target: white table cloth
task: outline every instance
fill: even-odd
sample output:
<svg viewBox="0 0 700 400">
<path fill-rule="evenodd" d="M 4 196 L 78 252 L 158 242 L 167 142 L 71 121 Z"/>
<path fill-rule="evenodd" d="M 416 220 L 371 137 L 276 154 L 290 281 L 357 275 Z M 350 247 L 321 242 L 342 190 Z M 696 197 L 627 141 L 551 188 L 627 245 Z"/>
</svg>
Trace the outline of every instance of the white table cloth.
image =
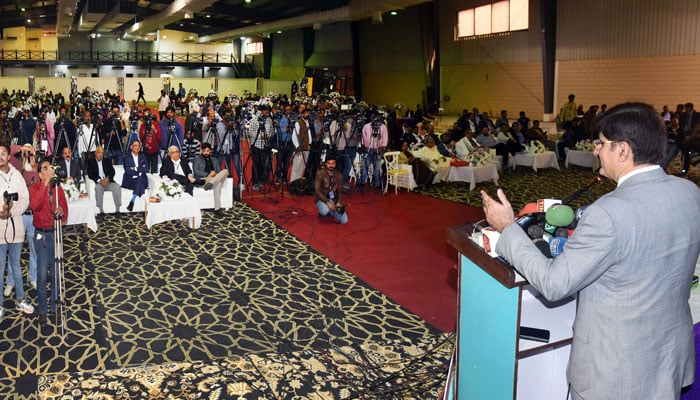
<svg viewBox="0 0 700 400">
<path fill-rule="evenodd" d="M 555 168 L 560 171 L 556 155 L 553 151 L 546 151 L 538 154 L 522 153 L 516 153 L 514 158 L 513 167 L 514 170 L 517 165 L 530 166 L 537 172 L 538 168 Z"/>
<path fill-rule="evenodd" d="M 96 232 L 98 227 L 95 217 L 94 210 L 90 201 L 88 198 L 85 198 L 72 201 L 68 201 L 68 215 L 66 225 L 86 224 L 91 231 Z"/>
<path fill-rule="evenodd" d="M 499 177 L 496 164 L 492 163 L 486 164 L 488 165 L 474 167 L 470 166 L 455 167 L 455 166 L 450 167 L 447 180 L 451 182 L 454 181 L 459 181 L 470 182 L 469 190 L 473 190 L 475 187 L 477 182 L 492 180 L 497 186 Z"/>
<path fill-rule="evenodd" d="M 146 207 L 146 226 L 150 229 L 153 225 L 167 221 L 174 220 L 187 219 L 189 223 L 190 228 L 197 229 L 201 226 L 201 211 L 197 203 L 191 195 L 185 193 L 180 199 L 169 201 L 162 201 L 158 203 L 151 202 L 147 202 Z"/>
<path fill-rule="evenodd" d="M 570 149 L 567 153 L 565 164 L 568 168 L 569 164 L 592 168 L 593 170 L 597 170 L 600 166 L 599 162 L 599 158 L 593 154 L 593 152 L 588 151 L 572 150 Z"/>
</svg>

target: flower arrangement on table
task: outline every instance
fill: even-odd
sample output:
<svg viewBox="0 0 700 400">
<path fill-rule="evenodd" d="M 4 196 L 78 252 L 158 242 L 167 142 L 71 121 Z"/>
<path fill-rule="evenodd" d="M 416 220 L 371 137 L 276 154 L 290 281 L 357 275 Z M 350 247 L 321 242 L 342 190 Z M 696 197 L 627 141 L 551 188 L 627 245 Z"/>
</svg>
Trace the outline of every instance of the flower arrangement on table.
<svg viewBox="0 0 700 400">
<path fill-rule="evenodd" d="M 252 97 L 252 92 L 250 90 L 246 89 L 242 91 L 242 98 L 244 99 L 248 99 Z"/>
<path fill-rule="evenodd" d="M 63 190 L 66 197 L 67 201 L 75 201 L 81 198 L 81 193 L 77 185 L 73 182 L 61 182 L 61 186 Z"/>
<path fill-rule="evenodd" d="M 171 201 L 179 198 L 183 195 L 184 191 L 183 187 L 178 181 L 168 178 L 164 176 L 159 183 L 156 188 L 156 192 L 155 196 L 159 198 L 163 201 Z"/>
<path fill-rule="evenodd" d="M 595 147 L 595 146 L 594 142 L 589 139 L 585 139 L 580 141 L 575 144 L 575 148 L 578 150 L 582 151 L 586 151 L 590 152 L 594 151 Z"/>
<path fill-rule="evenodd" d="M 482 147 L 480 147 L 468 154 L 467 161 L 473 166 L 483 166 L 488 164 L 491 160 L 491 156 L 488 150 Z"/>
<path fill-rule="evenodd" d="M 525 152 L 531 154 L 539 154 L 543 153 L 547 150 L 546 149 L 544 145 L 541 141 L 537 140 L 533 140 L 528 144 L 525 145 Z"/>
</svg>

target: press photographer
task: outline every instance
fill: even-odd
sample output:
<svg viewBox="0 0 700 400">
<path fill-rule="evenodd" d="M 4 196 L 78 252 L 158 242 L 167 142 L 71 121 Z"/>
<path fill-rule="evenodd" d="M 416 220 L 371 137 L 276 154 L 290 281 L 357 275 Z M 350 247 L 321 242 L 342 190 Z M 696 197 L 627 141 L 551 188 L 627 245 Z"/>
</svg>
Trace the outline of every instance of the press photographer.
<svg viewBox="0 0 700 400">
<path fill-rule="evenodd" d="M 348 220 L 347 212 L 341 200 L 342 194 L 342 176 L 341 172 L 336 170 L 336 160 L 334 154 L 327 154 L 325 162 L 325 168 L 319 169 L 315 176 L 314 185 L 314 197 L 319 214 L 320 222 L 325 217 L 329 215 L 333 217 L 341 224 L 346 224 Z"/>
<path fill-rule="evenodd" d="M 123 164 L 124 152 L 124 147 L 122 142 L 126 134 L 123 121 L 118 116 L 118 106 L 111 109 L 112 115 L 107 121 L 101 121 L 101 127 L 99 127 L 100 135 L 100 141 L 105 150 L 107 157 L 114 161 L 115 166 Z M 93 116 L 98 115 L 93 112 Z M 114 117 L 116 113 L 117 118 Z M 98 124 L 100 123 L 98 118 Z"/>
<path fill-rule="evenodd" d="M 59 108 L 59 116 L 54 125 L 54 132 L 56 135 L 54 146 L 54 151 L 53 153 L 55 157 L 59 156 L 62 149 L 66 147 L 70 148 L 71 151 L 75 152 L 78 134 L 76 126 L 73 123 L 67 116 L 67 109 L 64 105 Z"/>
<path fill-rule="evenodd" d="M 10 164 L 10 147 L 6 144 L 0 144 L 0 189 L 3 193 L 3 202 L 0 211 L 0 257 L 9 258 L 8 276 L 11 275 L 16 286 L 17 308 L 28 315 L 34 312 L 34 308 L 24 296 L 22 276 L 21 271 L 20 258 L 25 235 L 25 230 L 22 215 L 29 205 L 29 194 L 25 183 L 20 172 Z M 0 321 L 4 315 L 4 294 L 0 292 Z M 0 287 L 4 286 L 4 274 L 0 274 Z"/>
<path fill-rule="evenodd" d="M 57 288 L 55 284 L 56 279 L 51 279 L 51 298 L 48 305 L 46 287 L 48 271 L 51 270 L 51 276 L 55 277 L 57 273 L 54 262 L 55 252 L 55 239 L 54 220 L 59 219 L 65 223 L 67 219 L 68 207 L 64 192 L 60 185 L 60 176 L 55 175 L 55 170 L 48 158 L 43 158 L 39 164 L 39 174 L 42 184 L 33 184 L 30 189 L 30 204 L 33 212 L 35 232 L 34 241 L 37 254 L 37 285 L 38 321 L 40 326 L 45 326 L 47 322 L 46 314 L 48 307 L 56 315 Z"/>
<path fill-rule="evenodd" d="M 161 138 L 160 142 L 160 146 L 162 158 L 164 158 L 167 153 L 170 146 L 177 146 L 180 151 L 182 150 L 184 138 L 184 130 L 182 125 L 176 117 L 176 109 L 172 106 L 167 106 L 165 113 L 165 118 L 160 121 Z"/>
<path fill-rule="evenodd" d="M 143 148 L 142 150 L 146 157 L 149 167 L 150 173 L 158 173 L 158 163 L 160 146 L 162 135 L 160 125 L 155 120 L 154 116 L 146 109 L 144 112 L 144 120 L 140 127 L 139 134 L 140 140 L 143 144 Z"/>
</svg>

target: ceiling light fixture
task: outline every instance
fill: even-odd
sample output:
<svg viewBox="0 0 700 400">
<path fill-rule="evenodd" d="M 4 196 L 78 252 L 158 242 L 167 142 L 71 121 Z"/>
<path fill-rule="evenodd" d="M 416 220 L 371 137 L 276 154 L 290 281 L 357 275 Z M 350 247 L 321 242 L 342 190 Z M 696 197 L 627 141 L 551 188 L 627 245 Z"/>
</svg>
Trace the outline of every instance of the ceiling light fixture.
<svg viewBox="0 0 700 400">
<path fill-rule="evenodd" d="M 250 4 L 252 0 L 245 0 L 245 3 L 249 4 L 249 2 Z"/>
<path fill-rule="evenodd" d="M 283 31 L 279 30 L 278 29 L 277 34 L 281 34 L 282 32 Z"/>
<path fill-rule="evenodd" d="M 27 23 L 31 23 L 31 19 L 27 19 L 27 21 L 26 19 Z"/>
<path fill-rule="evenodd" d="M 391 10 L 390 15 L 394 16 L 398 15 L 398 12 L 396 11 L 392 11 Z"/>
<path fill-rule="evenodd" d="M 25 7 L 21 7 L 20 10 L 21 12 L 25 12 L 26 10 L 26 8 Z"/>
<path fill-rule="evenodd" d="M 206 18 L 211 18 L 211 15 L 210 14 L 206 14 Z"/>
</svg>

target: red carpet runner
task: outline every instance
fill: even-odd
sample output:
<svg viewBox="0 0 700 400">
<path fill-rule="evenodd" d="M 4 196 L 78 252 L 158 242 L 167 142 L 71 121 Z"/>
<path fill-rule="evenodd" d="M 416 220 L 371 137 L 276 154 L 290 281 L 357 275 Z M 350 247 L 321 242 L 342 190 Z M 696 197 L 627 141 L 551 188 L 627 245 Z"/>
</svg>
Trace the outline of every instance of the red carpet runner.
<svg viewBox="0 0 700 400">
<path fill-rule="evenodd" d="M 319 221 L 312 196 L 281 196 L 278 192 L 267 196 L 253 192 L 244 192 L 244 201 L 312 247 L 429 323 L 445 332 L 454 332 L 456 319 L 457 254 L 445 241 L 446 227 L 484 218 L 481 209 L 411 193 L 401 192 L 397 196 L 393 192 L 383 195 L 374 192 L 346 194 L 344 201 L 348 210 L 349 222 L 346 226 L 337 224 L 330 219 Z"/>
</svg>

